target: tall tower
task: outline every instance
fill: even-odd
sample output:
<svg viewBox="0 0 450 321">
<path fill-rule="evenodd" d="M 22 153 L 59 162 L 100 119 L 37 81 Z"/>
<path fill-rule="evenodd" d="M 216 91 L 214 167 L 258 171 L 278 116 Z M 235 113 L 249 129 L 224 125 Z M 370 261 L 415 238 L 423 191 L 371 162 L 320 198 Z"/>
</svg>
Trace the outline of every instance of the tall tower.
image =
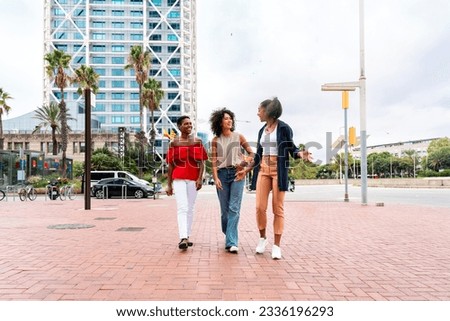
<svg viewBox="0 0 450 321">
<path fill-rule="evenodd" d="M 152 57 L 150 75 L 160 81 L 165 94 L 159 109 L 153 113 L 156 126 L 156 151 L 160 154 L 166 153 L 163 147 L 163 131 L 177 130 L 176 121 L 180 115 L 189 115 L 195 125 L 197 113 L 196 84 L 196 0 L 44 0 L 44 55 L 56 49 L 63 50 L 72 56 L 69 75 L 82 64 L 92 66 L 100 76 L 99 89 L 92 112 L 93 122 L 98 125 L 93 127 L 93 131 L 116 132 L 122 126 L 129 132 L 136 132 L 140 130 L 138 85 L 135 80 L 134 70 L 124 70 L 131 46 L 138 45 L 151 52 Z M 77 88 L 73 86 L 66 89 L 65 100 L 72 116 L 78 119 L 77 123 L 69 123 L 73 130 L 83 131 L 84 127 L 84 109 L 83 98 L 76 93 Z M 44 99 L 47 104 L 52 101 L 58 102 L 60 93 L 44 72 Z M 144 113 L 147 136 L 151 129 L 150 113 Z"/>
</svg>

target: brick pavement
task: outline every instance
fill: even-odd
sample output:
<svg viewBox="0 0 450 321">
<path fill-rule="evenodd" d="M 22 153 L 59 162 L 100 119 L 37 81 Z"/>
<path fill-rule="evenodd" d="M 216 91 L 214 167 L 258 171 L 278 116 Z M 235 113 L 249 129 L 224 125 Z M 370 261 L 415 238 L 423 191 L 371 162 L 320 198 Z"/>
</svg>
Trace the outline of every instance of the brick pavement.
<svg viewBox="0 0 450 321">
<path fill-rule="evenodd" d="M 0 202 L 0 300 L 284 300 L 450 300 L 450 209 L 412 206 L 362 206 L 358 203 L 324 202 L 286 202 L 286 229 L 282 242 L 283 260 L 275 261 L 270 258 L 270 247 L 264 255 L 255 255 L 254 250 L 258 238 L 254 216 L 255 194 L 245 194 L 240 225 L 240 253 L 236 255 L 225 252 L 220 226 L 218 203 L 212 187 L 206 186 L 199 195 L 192 239 L 196 245 L 182 253 L 177 247 L 176 207 L 174 198 L 135 200 L 92 200 L 92 210 L 85 211 L 82 197 L 74 201 L 17 201 Z M 82 224 L 94 227 L 81 229 L 50 229 L 49 225 Z"/>
</svg>

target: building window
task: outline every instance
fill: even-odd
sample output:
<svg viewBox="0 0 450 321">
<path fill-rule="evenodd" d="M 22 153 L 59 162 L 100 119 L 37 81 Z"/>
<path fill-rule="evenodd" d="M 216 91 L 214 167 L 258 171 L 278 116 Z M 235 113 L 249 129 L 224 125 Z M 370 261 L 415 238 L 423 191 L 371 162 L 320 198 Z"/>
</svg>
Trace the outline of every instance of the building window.
<svg viewBox="0 0 450 321">
<path fill-rule="evenodd" d="M 99 104 L 97 103 L 93 110 L 93 111 L 98 112 L 102 112 L 106 110 L 105 104 Z M 98 93 L 97 95 L 97 100 L 98 98 Z"/>
<path fill-rule="evenodd" d="M 179 87 L 177 82 L 175 81 L 168 81 L 168 88 L 177 88 Z"/>
<path fill-rule="evenodd" d="M 176 111 L 177 112 L 181 111 L 181 106 L 177 104 L 172 105 L 169 109 L 169 111 L 174 111 L 174 112 Z"/>
<path fill-rule="evenodd" d="M 73 142 L 73 154 L 77 154 L 78 152 L 78 143 L 77 142 Z"/>
<path fill-rule="evenodd" d="M 112 10 L 112 16 L 124 16 L 124 10 Z"/>
<path fill-rule="evenodd" d="M 92 63 L 95 64 L 105 64 L 106 62 L 106 58 L 104 57 L 92 57 Z"/>
<path fill-rule="evenodd" d="M 67 39 L 67 33 L 65 32 L 57 32 L 55 33 L 53 38 L 56 39 Z"/>
<path fill-rule="evenodd" d="M 162 51 L 162 47 L 160 46 L 150 46 L 151 49 L 156 53 L 161 53 Z"/>
<path fill-rule="evenodd" d="M 112 88 L 123 88 L 124 86 L 124 81 L 114 80 L 112 82 Z"/>
<path fill-rule="evenodd" d="M 180 76 L 181 74 L 181 73 L 180 69 L 169 69 L 169 73 L 174 76 Z"/>
<path fill-rule="evenodd" d="M 124 34 L 113 33 L 112 36 L 112 40 L 124 40 L 125 38 Z"/>
<path fill-rule="evenodd" d="M 178 23 L 170 23 L 171 28 L 175 30 L 179 30 L 180 28 L 180 24 Z"/>
<path fill-rule="evenodd" d="M 151 69 L 149 73 L 150 73 L 150 76 L 156 76 L 158 72 L 158 69 Z"/>
<path fill-rule="evenodd" d="M 124 100 L 124 93 L 112 93 L 111 96 L 113 100 Z"/>
<path fill-rule="evenodd" d="M 138 100 L 139 98 L 139 93 L 130 93 L 130 99 L 134 100 Z"/>
<path fill-rule="evenodd" d="M 73 59 L 74 63 L 77 64 L 84 64 L 86 60 L 84 56 L 82 57 L 77 57 Z"/>
<path fill-rule="evenodd" d="M 112 111 L 115 112 L 123 112 L 124 110 L 124 105 L 122 104 L 112 104 Z"/>
<path fill-rule="evenodd" d="M 106 94 L 104 93 L 97 93 L 96 96 L 96 100 L 105 100 L 106 98 Z"/>
<path fill-rule="evenodd" d="M 180 18 L 180 12 L 178 11 L 173 11 L 169 12 L 169 13 L 167 17 L 170 18 Z"/>
<path fill-rule="evenodd" d="M 97 118 L 100 124 L 104 124 L 106 121 L 106 117 L 104 116 L 97 116 Z"/>
<path fill-rule="evenodd" d="M 105 40 L 106 38 L 106 34 L 104 33 L 92 33 L 92 39 L 95 40 Z"/>
<path fill-rule="evenodd" d="M 111 70 L 112 76 L 124 76 L 124 70 L 122 69 L 113 69 Z"/>
<path fill-rule="evenodd" d="M 178 48 L 178 46 L 168 46 L 167 49 L 169 53 L 175 52 Z"/>
<path fill-rule="evenodd" d="M 167 5 L 169 6 L 173 6 L 173 5 L 177 6 L 181 5 L 179 4 L 179 0 L 167 0 Z"/>
<path fill-rule="evenodd" d="M 130 116 L 130 123 L 135 124 L 139 124 L 140 122 L 140 117 L 138 116 Z"/>
<path fill-rule="evenodd" d="M 74 23 L 78 28 L 84 28 L 86 27 L 86 23 L 85 20 L 75 20 Z"/>
<path fill-rule="evenodd" d="M 94 52 L 105 52 L 106 50 L 106 46 L 104 45 L 93 45 L 92 50 Z"/>
<path fill-rule="evenodd" d="M 175 99 L 178 95 L 178 93 L 168 93 L 167 98 L 170 100 Z"/>
<path fill-rule="evenodd" d="M 143 35 L 141 34 L 131 34 L 130 36 L 130 40 L 134 40 L 138 41 L 143 40 Z"/>
<path fill-rule="evenodd" d="M 157 22 L 151 22 L 147 25 L 149 25 L 149 28 L 150 30 L 155 29 L 161 29 L 161 24 L 160 24 Z"/>
<path fill-rule="evenodd" d="M 160 14 L 156 11 L 149 11 L 149 17 L 155 18 L 159 18 L 160 16 Z"/>
<path fill-rule="evenodd" d="M 124 22 L 112 22 L 112 28 L 124 28 Z"/>
<path fill-rule="evenodd" d="M 105 10 L 101 10 L 95 9 L 92 11 L 92 15 L 95 16 L 104 16 L 106 14 Z"/>
<path fill-rule="evenodd" d="M 95 28 L 104 28 L 106 24 L 104 21 L 93 21 L 92 23 L 92 27 Z"/>
<path fill-rule="evenodd" d="M 178 39 L 178 37 L 176 35 L 172 34 L 168 34 L 167 36 L 167 40 L 170 41 L 177 41 Z"/>
<path fill-rule="evenodd" d="M 160 34 L 154 34 L 150 36 L 149 39 L 152 40 L 156 41 L 160 41 L 162 38 Z"/>
<path fill-rule="evenodd" d="M 85 143 L 83 142 L 79 142 L 79 149 L 80 153 L 85 153 L 86 149 L 85 147 Z"/>
<path fill-rule="evenodd" d="M 130 107 L 130 112 L 139 112 L 140 110 L 139 104 L 131 104 Z"/>
<path fill-rule="evenodd" d="M 112 45 L 111 50 L 112 48 L 112 52 L 123 52 L 125 50 L 124 45 Z"/>
<path fill-rule="evenodd" d="M 100 80 L 98 83 L 98 87 L 101 88 L 105 88 L 106 86 L 106 82 L 104 80 Z"/>
<path fill-rule="evenodd" d="M 111 60 L 112 64 L 124 64 L 125 60 L 124 57 L 112 57 Z"/>
<path fill-rule="evenodd" d="M 153 4 L 156 6 L 161 6 L 161 0 L 153 0 Z"/>
<path fill-rule="evenodd" d="M 131 80 L 130 83 L 130 87 L 133 88 L 139 88 L 139 87 L 138 83 L 134 80 Z"/>
<path fill-rule="evenodd" d="M 180 58 L 171 58 L 168 62 L 168 64 L 180 64 Z"/>
<path fill-rule="evenodd" d="M 125 116 L 112 116 L 111 119 L 112 123 L 115 124 L 123 124 L 125 122 L 124 117 Z"/>
<path fill-rule="evenodd" d="M 143 23 L 141 22 L 131 22 L 130 25 L 131 28 L 135 29 L 139 29 L 143 28 Z"/>
<path fill-rule="evenodd" d="M 58 8 L 54 8 L 53 11 L 53 15 L 56 16 L 65 16 L 65 13 L 63 9 Z"/>
<path fill-rule="evenodd" d="M 100 76 L 105 76 L 106 74 L 106 70 L 103 68 L 94 68 L 95 72 Z"/>
<path fill-rule="evenodd" d="M 60 44 L 56 44 L 55 47 L 56 49 L 62 51 L 67 52 L 67 45 Z"/>
<path fill-rule="evenodd" d="M 139 17 L 143 16 L 143 11 L 141 10 L 131 10 L 130 15 L 133 16 L 139 16 Z"/>
<path fill-rule="evenodd" d="M 124 4 L 124 0 L 112 0 L 112 4 Z"/>
</svg>

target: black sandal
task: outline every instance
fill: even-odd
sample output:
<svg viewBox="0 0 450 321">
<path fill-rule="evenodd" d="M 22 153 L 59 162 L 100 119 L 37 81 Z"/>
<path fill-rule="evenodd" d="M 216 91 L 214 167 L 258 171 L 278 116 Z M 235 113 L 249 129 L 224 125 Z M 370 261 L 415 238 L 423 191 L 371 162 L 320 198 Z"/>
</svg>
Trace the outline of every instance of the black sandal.
<svg viewBox="0 0 450 321">
<path fill-rule="evenodd" d="M 189 241 L 189 237 L 187 240 L 188 247 L 192 247 L 193 246 L 193 242 Z"/>
<path fill-rule="evenodd" d="M 188 240 L 185 238 L 181 239 L 181 240 L 178 245 L 179 249 L 184 249 L 184 250 L 188 248 L 189 244 L 188 246 Z"/>
</svg>

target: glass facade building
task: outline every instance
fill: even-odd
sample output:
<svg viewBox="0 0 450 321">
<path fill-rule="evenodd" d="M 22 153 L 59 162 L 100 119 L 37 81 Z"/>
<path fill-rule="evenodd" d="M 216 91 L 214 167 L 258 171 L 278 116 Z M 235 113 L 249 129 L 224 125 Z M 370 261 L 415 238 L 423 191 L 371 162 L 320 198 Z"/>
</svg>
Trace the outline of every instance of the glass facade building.
<svg viewBox="0 0 450 321">
<path fill-rule="evenodd" d="M 151 68 L 148 75 L 161 82 L 164 95 L 159 109 L 154 112 L 154 120 L 156 127 L 156 150 L 162 154 L 163 131 L 177 130 L 176 121 L 180 115 L 189 115 L 195 125 L 197 112 L 196 99 L 196 0 L 44 0 L 44 55 L 56 49 L 62 50 L 72 56 L 69 75 L 82 64 L 91 66 L 99 75 L 99 91 L 95 98 L 95 105 L 92 110 L 93 131 L 116 133 L 121 126 L 131 133 L 140 131 L 139 92 L 133 69 L 124 70 L 131 46 L 139 45 L 151 53 Z M 82 131 L 84 127 L 84 99 L 78 95 L 76 86 L 72 85 L 65 89 L 65 98 L 70 114 L 78 120 L 69 124 L 74 131 Z M 58 89 L 46 75 L 44 69 L 44 103 L 58 102 L 61 97 Z M 144 130 L 150 135 L 151 125 L 150 112 L 144 111 Z"/>
</svg>

